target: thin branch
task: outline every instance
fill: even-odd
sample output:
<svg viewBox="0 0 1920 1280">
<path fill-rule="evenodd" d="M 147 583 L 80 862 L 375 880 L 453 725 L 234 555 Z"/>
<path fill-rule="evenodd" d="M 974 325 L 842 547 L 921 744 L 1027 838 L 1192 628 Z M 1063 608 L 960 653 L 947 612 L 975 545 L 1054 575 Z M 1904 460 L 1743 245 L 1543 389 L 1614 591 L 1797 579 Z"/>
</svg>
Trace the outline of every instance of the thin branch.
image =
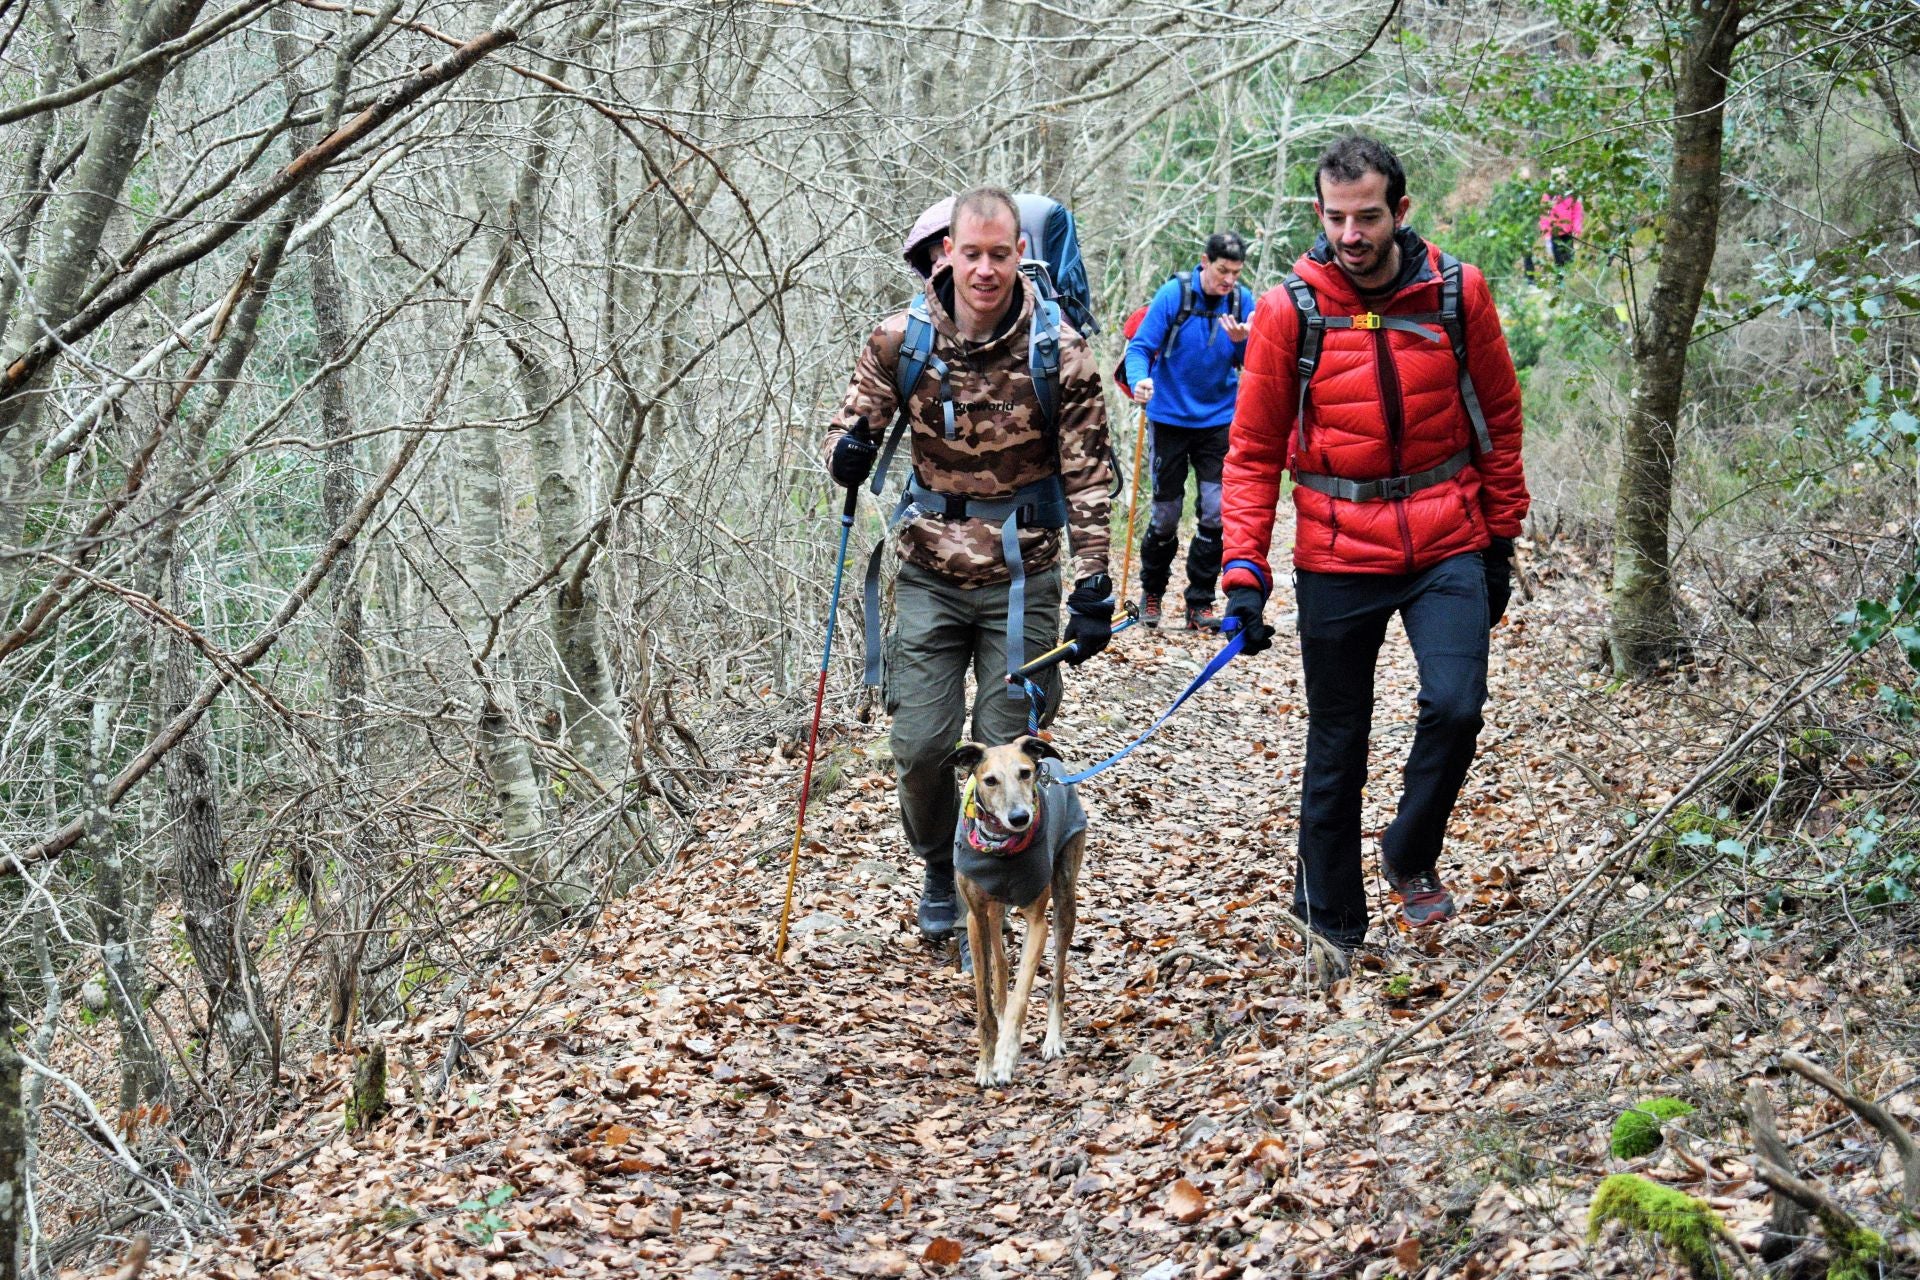
<svg viewBox="0 0 1920 1280">
<path fill-rule="evenodd" d="M 1826 1090 L 1877 1131 L 1895 1148 L 1903 1168 L 1903 1196 L 1909 1207 L 1920 1203 L 1920 1148 L 1910 1131 L 1886 1110 L 1849 1089 L 1840 1079 L 1824 1068 L 1798 1054 L 1789 1053 L 1782 1056 L 1781 1064 L 1794 1073 Z"/>
<path fill-rule="evenodd" d="M 458 78 L 492 51 L 518 39 L 514 30 L 502 26 L 475 38 L 447 58 L 417 72 L 293 161 L 217 220 L 201 236 L 145 263 L 34 345 L 0 373 L 0 401 L 18 392 L 64 347 L 89 334 L 163 278 L 212 252 L 261 216 L 298 185 L 324 171 L 340 154 L 425 94 Z"/>
</svg>

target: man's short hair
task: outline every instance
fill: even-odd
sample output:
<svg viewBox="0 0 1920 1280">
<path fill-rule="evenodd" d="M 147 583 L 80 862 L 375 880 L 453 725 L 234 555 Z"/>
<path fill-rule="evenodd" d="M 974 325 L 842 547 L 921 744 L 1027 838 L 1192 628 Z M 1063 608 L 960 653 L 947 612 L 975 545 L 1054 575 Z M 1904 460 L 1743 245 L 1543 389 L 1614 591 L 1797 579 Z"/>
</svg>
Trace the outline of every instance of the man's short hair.
<svg viewBox="0 0 1920 1280">
<path fill-rule="evenodd" d="M 1021 224 L 1018 206 L 1010 192 L 1000 186 L 982 185 L 968 189 L 956 196 L 950 224 L 949 236 L 957 225 L 963 213 L 969 213 L 981 218 L 993 218 L 1003 211 L 1011 218 L 1017 240 L 1020 234 Z"/>
<path fill-rule="evenodd" d="M 1343 183 L 1358 182 L 1369 172 L 1381 174 L 1387 179 L 1386 200 L 1390 211 L 1396 209 L 1406 193 L 1406 182 L 1403 170 L 1395 154 L 1377 139 L 1356 134 L 1337 139 L 1324 150 L 1317 163 L 1315 171 L 1316 198 L 1324 199 L 1321 187 L 1323 174 Z"/>
<path fill-rule="evenodd" d="M 1206 242 L 1204 254 L 1209 261 L 1224 259 L 1237 262 L 1245 262 L 1247 255 L 1246 246 L 1242 237 L 1235 233 L 1228 231 L 1213 233 Z"/>
</svg>

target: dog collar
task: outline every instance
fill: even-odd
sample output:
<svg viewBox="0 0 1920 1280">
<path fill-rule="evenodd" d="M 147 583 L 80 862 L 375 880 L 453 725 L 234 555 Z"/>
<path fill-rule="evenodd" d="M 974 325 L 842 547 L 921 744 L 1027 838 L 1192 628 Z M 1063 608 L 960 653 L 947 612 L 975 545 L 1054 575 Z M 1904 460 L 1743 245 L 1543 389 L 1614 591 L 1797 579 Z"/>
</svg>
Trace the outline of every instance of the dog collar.
<svg viewBox="0 0 1920 1280">
<path fill-rule="evenodd" d="M 969 847 L 978 852 L 1004 857 L 1016 855 L 1030 848 L 1043 820 L 1043 793 L 1036 788 L 1033 820 L 1024 831 L 1017 832 L 1005 831 L 979 810 L 975 799 L 975 780 L 970 776 L 963 791 L 961 829 Z"/>
</svg>

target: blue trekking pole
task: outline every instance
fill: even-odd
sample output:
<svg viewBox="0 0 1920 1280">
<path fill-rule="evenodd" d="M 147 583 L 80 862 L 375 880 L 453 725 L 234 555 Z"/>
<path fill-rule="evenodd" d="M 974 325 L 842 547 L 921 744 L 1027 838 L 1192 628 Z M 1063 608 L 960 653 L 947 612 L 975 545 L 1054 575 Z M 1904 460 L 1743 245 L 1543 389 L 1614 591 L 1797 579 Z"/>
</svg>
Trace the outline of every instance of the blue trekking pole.
<svg viewBox="0 0 1920 1280">
<path fill-rule="evenodd" d="M 858 497 L 858 485 L 848 486 L 841 521 L 841 531 L 815 702 L 809 735 L 783 907 L 778 928 L 775 952 L 776 962 L 783 959 L 795 885 L 828 674 L 838 606 Z"/>
</svg>

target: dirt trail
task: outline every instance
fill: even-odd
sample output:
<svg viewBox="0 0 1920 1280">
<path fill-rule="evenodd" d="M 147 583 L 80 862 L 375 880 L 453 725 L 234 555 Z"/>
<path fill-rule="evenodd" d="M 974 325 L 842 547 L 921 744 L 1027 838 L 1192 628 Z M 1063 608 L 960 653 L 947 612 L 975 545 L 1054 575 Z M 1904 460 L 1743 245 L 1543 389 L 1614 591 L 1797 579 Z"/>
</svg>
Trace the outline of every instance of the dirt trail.
<svg viewBox="0 0 1920 1280">
<path fill-rule="evenodd" d="M 242 1236 L 166 1266 L 203 1275 L 1051 1275 L 1148 1277 L 1322 1274 L 1648 1274 L 1646 1255 L 1618 1264 L 1578 1243 L 1594 1131 L 1611 1118 L 1605 1085 L 1634 1036 L 1570 994 L 1514 1024 L 1529 992 L 1496 984 L 1453 1042 L 1311 1107 L 1289 1101 L 1442 996 L 1520 932 L 1561 889 L 1605 804 L 1565 755 L 1581 738 L 1580 712 L 1542 712 L 1541 682 L 1590 683 L 1564 642 L 1591 603 L 1573 587 L 1524 607 L 1497 636 L 1488 724 L 1444 864 L 1465 916 L 1433 941 L 1401 937 L 1377 896 L 1372 960 L 1328 996 L 1307 989 L 1293 938 L 1277 921 L 1291 888 L 1293 821 L 1305 717 L 1291 632 L 1263 657 L 1233 663 L 1150 743 L 1083 790 L 1093 815 L 1069 1005 L 1069 1057 L 1038 1061 L 1044 1013 L 1036 1001 L 1014 1086 L 984 1094 L 972 1083 L 970 987 L 919 943 L 911 921 L 919 877 L 902 855 L 880 731 L 849 722 L 814 813 L 787 964 L 770 961 L 796 764 L 771 753 L 712 809 L 706 836 L 675 871 L 607 911 L 591 935 L 531 946 L 518 968 L 470 1000 L 460 1032 L 478 1047 L 437 1102 L 422 1101 L 451 1041 L 451 1012 L 394 1037 L 393 1114 L 369 1134 L 341 1136 L 336 1107 L 310 1127 L 328 1145 L 248 1210 Z M 1056 739 L 1076 765 L 1112 751 L 1167 704 L 1218 644 L 1217 637 L 1136 630 L 1074 678 Z M 1412 730 L 1414 670 L 1397 627 L 1383 657 L 1367 824 L 1370 863 Z M 330 1056 L 313 1061 L 311 1086 L 337 1093 L 348 1064 Z M 1543 1195 L 1509 1192 L 1497 1172 L 1524 1163 Z M 1556 618 L 1549 645 L 1534 619 Z"/>
</svg>

